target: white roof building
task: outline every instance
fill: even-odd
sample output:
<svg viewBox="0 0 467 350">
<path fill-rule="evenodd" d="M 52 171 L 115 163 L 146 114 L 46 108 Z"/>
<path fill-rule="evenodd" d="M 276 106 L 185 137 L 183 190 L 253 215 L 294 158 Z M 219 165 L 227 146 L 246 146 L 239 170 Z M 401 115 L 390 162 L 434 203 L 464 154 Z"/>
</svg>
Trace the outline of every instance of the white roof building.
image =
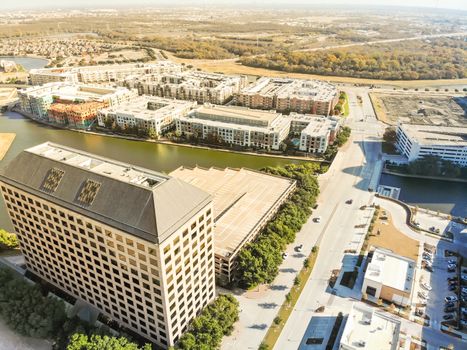
<svg viewBox="0 0 467 350">
<path fill-rule="evenodd" d="M 379 311 L 364 305 L 359 305 L 355 303 L 349 315 L 342 335 L 339 349 L 344 350 L 395 350 L 399 348 L 399 337 L 401 322 Z"/>
</svg>

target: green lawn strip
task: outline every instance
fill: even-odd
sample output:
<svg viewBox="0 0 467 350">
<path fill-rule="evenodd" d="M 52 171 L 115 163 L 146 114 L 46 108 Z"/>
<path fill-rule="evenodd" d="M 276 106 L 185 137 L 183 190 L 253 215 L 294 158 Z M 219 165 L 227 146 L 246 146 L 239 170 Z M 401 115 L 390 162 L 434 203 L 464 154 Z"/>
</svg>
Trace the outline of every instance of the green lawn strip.
<svg viewBox="0 0 467 350">
<path fill-rule="evenodd" d="M 303 267 L 298 275 L 298 279 L 300 282 L 298 285 L 294 285 L 289 293 L 290 297 L 284 302 L 279 310 L 274 322 L 269 329 L 262 343 L 262 349 L 272 349 L 280 335 L 301 293 L 304 288 L 307 281 L 311 274 L 318 255 L 318 248 L 315 252 L 311 252 L 308 258 L 308 267 Z M 276 321 L 280 321 L 277 324 Z"/>
<path fill-rule="evenodd" d="M 343 105 L 344 113 L 343 115 L 346 116 L 348 116 L 350 111 L 348 99 L 348 95 L 346 93 L 345 96 L 345 100 Z"/>
</svg>

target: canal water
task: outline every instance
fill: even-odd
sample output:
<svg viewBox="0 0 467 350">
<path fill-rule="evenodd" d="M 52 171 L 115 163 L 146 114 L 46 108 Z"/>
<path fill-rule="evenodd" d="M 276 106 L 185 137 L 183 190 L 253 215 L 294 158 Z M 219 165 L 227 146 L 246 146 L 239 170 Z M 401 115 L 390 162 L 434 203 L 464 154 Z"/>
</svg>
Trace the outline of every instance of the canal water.
<svg viewBox="0 0 467 350">
<path fill-rule="evenodd" d="M 266 157 L 177 146 L 151 143 L 114 138 L 106 136 L 92 135 L 48 127 L 30 120 L 16 113 L 8 112 L 0 114 L 0 132 L 9 132 L 16 133 L 16 137 L 12 145 L 4 158 L 0 163 L 0 168 L 24 149 L 48 141 L 54 142 L 110 158 L 167 173 L 181 166 L 193 166 L 197 165 L 205 167 L 231 167 L 235 168 L 244 167 L 255 169 L 259 169 L 266 166 L 278 166 L 290 163 L 301 163 L 297 160 L 289 160 L 281 158 Z M 0 204 L 0 228 L 11 228 L 2 202 Z"/>
<path fill-rule="evenodd" d="M 382 174 L 380 184 L 390 186 L 401 188 L 399 199 L 411 205 L 417 205 L 420 207 L 429 209 L 456 216 L 467 217 L 467 183 L 411 178 L 403 177 L 385 174 Z"/>
<path fill-rule="evenodd" d="M 40 58 L 24 57 L 2 56 L 0 56 L 0 60 L 6 60 L 13 61 L 19 64 L 20 64 L 27 70 L 42 68 L 46 65 L 47 65 L 48 61 L 45 59 Z"/>
</svg>

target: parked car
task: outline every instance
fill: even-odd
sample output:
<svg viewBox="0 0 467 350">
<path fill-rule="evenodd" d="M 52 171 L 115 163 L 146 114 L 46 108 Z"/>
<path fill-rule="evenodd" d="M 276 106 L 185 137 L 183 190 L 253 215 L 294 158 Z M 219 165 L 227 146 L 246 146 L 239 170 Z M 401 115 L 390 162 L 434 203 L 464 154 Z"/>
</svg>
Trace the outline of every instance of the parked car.
<svg viewBox="0 0 467 350">
<path fill-rule="evenodd" d="M 426 300 L 430 300 L 429 299 L 428 293 L 427 293 L 423 291 L 419 291 L 418 294 L 419 297 Z"/>
<path fill-rule="evenodd" d="M 303 244 L 301 244 L 297 246 L 296 249 L 297 252 L 301 252 L 303 248 Z"/>
<path fill-rule="evenodd" d="M 286 252 L 285 251 L 282 255 L 282 258 L 285 259 L 288 257 L 288 253 Z"/>
<path fill-rule="evenodd" d="M 421 283 L 421 286 L 425 289 L 429 291 L 433 290 L 432 289 L 431 285 L 427 284 L 429 283 L 423 282 L 425 283 Z"/>
<path fill-rule="evenodd" d="M 453 320 L 455 318 L 454 315 L 455 314 L 447 314 L 443 316 L 443 319 L 447 321 L 449 320 Z"/>
<path fill-rule="evenodd" d="M 448 276 L 447 281 L 451 282 L 452 281 L 456 281 L 457 283 L 457 277 L 455 276 L 451 276 L 453 277 L 449 277 Z"/>
<path fill-rule="evenodd" d="M 452 264 L 457 265 L 457 259 L 450 259 L 446 262 L 449 264 Z"/>
<path fill-rule="evenodd" d="M 451 284 L 453 285 L 449 285 L 448 290 L 450 291 L 454 291 L 452 292 L 456 291 L 458 286 L 456 285 L 458 284 Z"/>
<path fill-rule="evenodd" d="M 445 313 L 449 313 L 457 311 L 456 310 L 456 308 L 454 307 L 445 307 L 444 310 Z"/>
<path fill-rule="evenodd" d="M 451 301 L 449 301 L 445 303 L 445 307 L 455 307 L 455 302 Z"/>
<path fill-rule="evenodd" d="M 348 199 L 346 202 L 346 204 L 352 204 L 353 203 L 353 199 Z"/>
<path fill-rule="evenodd" d="M 321 216 L 317 216 L 319 217 L 314 218 L 314 222 L 319 223 L 321 222 Z"/>
<path fill-rule="evenodd" d="M 426 264 L 425 267 L 425 269 L 429 271 L 429 272 L 433 272 L 433 268 L 431 264 L 430 265 Z"/>
<path fill-rule="evenodd" d="M 450 250 L 445 250 L 445 255 L 448 257 L 452 256 L 456 256 L 456 253 Z"/>
<path fill-rule="evenodd" d="M 460 278 L 464 281 L 467 281 L 467 275 L 463 274 L 462 274 Z"/>
<path fill-rule="evenodd" d="M 428 261 L 433 261 L 433 257 L 430 255 L 425 253 L 422 255 L 423 259 L 424 259 Z"/>
<path fill-rule="evenodd" d="M 447 267 L 447 271 L 450 272 L 455 272 L 455 271 L 457 267 L 457 265 L 453 264 L 449 264 Z"/>
<path fill-rule="evenodd" d="M 445 299 L 446 304 L 448 302 L 457 302 L 458 300 L 457 296 L 446 296 Z"/>
</svg>

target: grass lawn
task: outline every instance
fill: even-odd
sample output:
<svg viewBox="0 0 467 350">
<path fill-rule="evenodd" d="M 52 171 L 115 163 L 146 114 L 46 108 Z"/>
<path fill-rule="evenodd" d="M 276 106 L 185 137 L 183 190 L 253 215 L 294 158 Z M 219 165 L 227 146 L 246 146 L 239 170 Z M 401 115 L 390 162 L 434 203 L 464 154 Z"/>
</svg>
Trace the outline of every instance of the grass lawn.
<svg viewBox="0 0 467 350">
<path fill-rule="evenodd" d="M 419 249 L 419 242 L 408 237 L 396 229 L 392 222 L 392 219 L 388 211 L 383 208 L 381 208 L 377 219 L 374 225 L 373 234 L 371 234 L 368 243 L 369 246 L 376 246 L 392 250 L 395 253 L 411 259 L 417 260 Z M 386 218 L 388 219 L 381 219 Z"/>
<path fill-rule="evenodd" d="M 346 93 L 345 96 L 345 100 L 343 106 L 344 111 L 343 115 L 346 116 L 350 115 L 349 114 L 349 106 L 348 97 Z"/>
<path fill-rule="evenodd" d="M 273 349 L 274 346 L 281 333 L 281 332 L 291 313 L 307 281 L 311 274 L 316 260 L 318 255 L 318 251 L 314 252 L 311 252 L 308 258 L 309 265 L 306 269 L 305 267 L 299 272 L 298 277 L 300 280 L 300 284 L 293 286 L 290 292 L 290 301 L 285 300 L 278 312 L 277 316 L 280 320 L 279 324 L 273 323 L 269 329 L 264 339 L 263 340 L 263 344 L 267 345 L 269 349 Z"/>
</svg>

